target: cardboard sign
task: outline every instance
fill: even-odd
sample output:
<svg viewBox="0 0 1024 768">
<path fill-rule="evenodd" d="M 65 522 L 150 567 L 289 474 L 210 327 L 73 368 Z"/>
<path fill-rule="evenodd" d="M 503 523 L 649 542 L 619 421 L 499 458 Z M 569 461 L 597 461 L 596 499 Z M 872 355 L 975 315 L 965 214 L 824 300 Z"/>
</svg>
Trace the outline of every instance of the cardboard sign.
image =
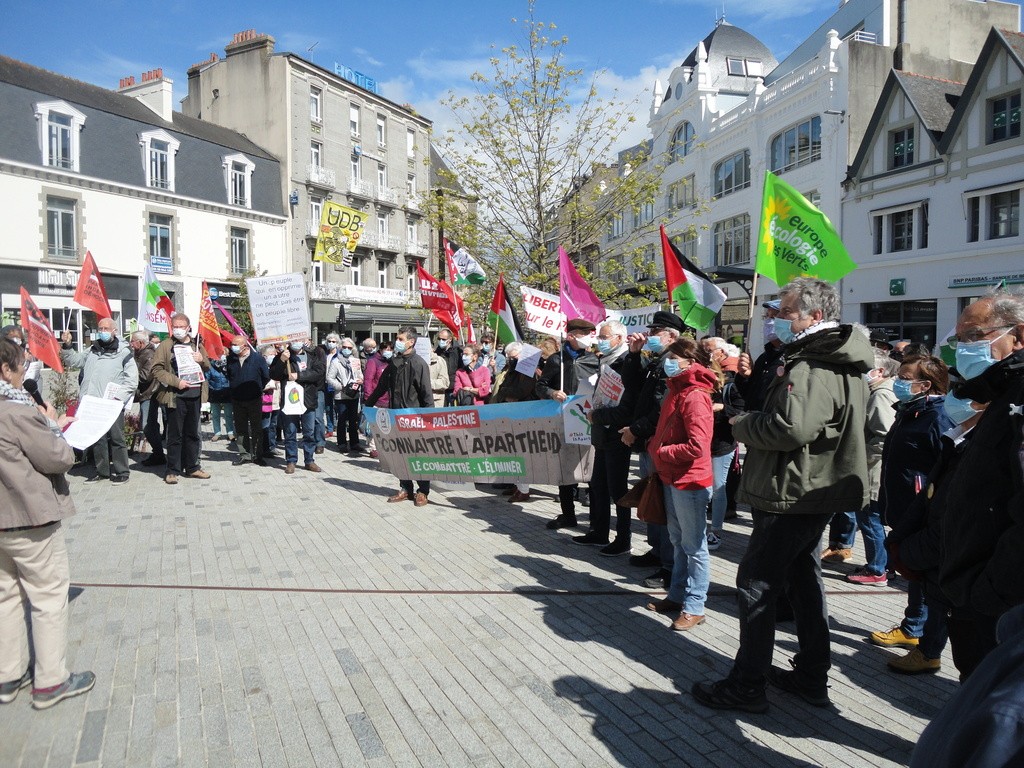
<svg viewBox="0 0 1024 768">
<path fill-rule="evenodd" d="M 457 408 L 390 409 L 366 408 L 366 418 L 379 450 L 381 466 L 401 480 L 432 480 L 452 482 L 528 482 L 532 484 L 559 485 L 590 481 L 594 454 L 588 442 L 571 443 L 565 439 L 566 429 L 563 417 L 563 404 L 550 400 Z"/>
<path fill-rule="evenodd" d="M 304 279 L 302 273 L 289 273 L 271 276 L 246 278 L 247 287 L 255 334 L 260 344 L 284 344 L 294 341 L 307 341 L 310 337 L 310 323 L 309 308 Z"/>
</svg>

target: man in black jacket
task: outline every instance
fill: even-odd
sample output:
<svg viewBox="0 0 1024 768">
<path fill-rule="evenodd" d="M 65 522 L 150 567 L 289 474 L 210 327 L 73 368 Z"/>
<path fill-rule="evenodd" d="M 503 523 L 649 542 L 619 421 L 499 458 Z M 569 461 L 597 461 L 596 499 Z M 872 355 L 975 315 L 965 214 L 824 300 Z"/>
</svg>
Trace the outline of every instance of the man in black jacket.
<svg viewBox="0 0 1024 768">
<path fill-rule="evenodd" d="M 546 362 L 536 387 L 538 399 L 551 399 L 562 402 L 574 394 L 589 395 L 593 393 L 599 366 L 598 359 L 591 349 L 596 343 L 595 324 L 583 319 L 572 319 L 567 324 L 567 336 L 560 355 L 552 355 Z M 559 485 L 560 515 L 546 524 L 547 528 L 552 530 L 577 526 L 574 497 L 578 484 Z"/>
<path fill-rule="evenodd" d="M 232 464 L 237 466 L 249 461 L 264 467 L 266 463 L 262 456 L 262 393 L 270 378 L 269 366 L 262 355 L 254 354 L 245 336 L 237 335 L 233 337 L 227 362 L 226 371 L 230 386 L 236 437 L 239 445 L 239 456 Z"/>
<path fill-rule="evenodd" d="M 620 429 L 623 443 L 639 453 L 640 476 L 645 477 L 654 473 L 653 462 L 646 450 L 646 443 L 655 433 L 667 387 L 661 361 L 664 351 L 681 336 L 686 327 L 681 318 L 668 311 L 655 312 L 646 334 L 629 335 L 629 351 L 624 363 L 624 378 L 640 380 L 640 390 L 630 424 Z M 647 523 L 648 541 L 651 548 L 646 554 L 630 557 L 630 564 L 637 567 L 660 566 L 659 570 L 641 582 L 648 588 L 668 588 L 674 560 L 674 550 L 669 537 L 667 525 Z"/>
<path fill-rule="evenodd" d="M 956 664 L 964 680 L 996 645 L 995 629 L 998 618 L 1014 606 L 1024 602 L 1024 570 L 1020 565 L 1024 543 L 1024 459 L 1021 440 L 1024 435 L 1024 296 L 1000 289 L 966 307 L 956 325 L 956 370 L 964 381 L 953 388 L 953 397 L 947 396 L 947 410 L 955 400 L 968 400 L 987 406 L 977 424 L 965 437 L 966 445 L 942 495 L 934 494 L 942 529 L 942 561 L 939 571 L 939 586 L 950 602 L 949 635 Z"/>
<path fill-rule="evenodd" d="M 609 543 L 611 504 L 627 493 L 631 448 L 623 443 L 619 430 L 630 423 L 642 381 L 638 376 L 627 377 L 624 365 L 628 351 L 626 327 L 619 321 L 609 321 L 602 324 L 598 336 L 598 348 L 601 355 L 598 389 L 604 377 L 621 379 L 622 389 L 619 402 L 601 402 L 595 396 L 595 409 L 589 414 L 592 425 L 591 441 L 595 451 L 590 500 L 590 531 L 585 535 L 573 537 L 574 543 L 601 547 L 599 554 L 607 556 L 629 554 L 631 547 L 631 508 L 616 505 L 616 529 L 614 542 Z"/>
<path fill-rule="evenodd" d="M 297 434 L 301 425 L 303 440 L 304 465 L 306 470 L 317 473 L 322 471 L 314 459 L 316 445 L 315 434 L 315 417 L 318 399 L 318 392 L 324 385 L 326 373 L 323 357 L 315 349 L 308 347 L 301 341 L 294 341 L 277 355 L 270 367 L 270 377 L 282 383 L 282 407 L 285 401 L 285 389 L 287 382 L 297 382 L 303 389 L 304 412 L 300 415 L 282 415 L 285 435 L 286 473 L 293 474 L 298 460 Z"/>
<path fill-rule="evenodd" d="M 433 397 L 430 381 L 429 366 L 415 351 L 418 330 L 411 326 L 405 326 L 400 329 L 394 345 L 395 356 L 393 360 L 394 370 L 392 375 L 389 407 L 396 409 L 433 407 Z M 426 506 L 430 491 L 430 481 L 418 480 L 416 493 L 414 497 L 412 480 L 400 480 L 400 491 L 386 500 L 390 503 L 395 503 L 413 499 L 415 506 Z"/>
</svg>

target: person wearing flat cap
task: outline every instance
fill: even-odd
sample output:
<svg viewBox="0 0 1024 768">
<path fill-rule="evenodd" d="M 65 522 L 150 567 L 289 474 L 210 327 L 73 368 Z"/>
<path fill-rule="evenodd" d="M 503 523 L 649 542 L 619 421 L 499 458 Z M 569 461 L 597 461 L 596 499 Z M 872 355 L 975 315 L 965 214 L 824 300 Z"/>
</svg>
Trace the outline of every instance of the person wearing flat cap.
<svg viewBox="0 0 1024 768">
<path fill-rule="evenodd" d="M 560 355 L 553 355 L 548 358 L 536 385 L 536 393 L 539 399 L 552 399 L 563 403 L 571 395 L 589 395 L 593 393 L 599 369 L 599 361 L 592 349 L 597 342 L 595 324 L 582 318 L 567 321 L 566 336 Z M 546 524 L 551 530 L 577 526 L 574 498 L 577 484 L 559 486 L 560 515 Z"/>
</svg>

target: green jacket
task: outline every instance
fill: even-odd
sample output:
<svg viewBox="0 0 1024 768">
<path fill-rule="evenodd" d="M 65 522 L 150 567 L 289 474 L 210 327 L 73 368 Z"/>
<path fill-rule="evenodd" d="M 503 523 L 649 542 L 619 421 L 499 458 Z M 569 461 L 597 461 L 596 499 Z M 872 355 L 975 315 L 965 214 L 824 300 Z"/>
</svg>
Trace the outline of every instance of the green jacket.
<svg viewBox="0 0 1024 768">
<path fill-rule="evenodd" d="M 775 513 L 798 514 L 829 514 L 861 509 L 868 501 L 868 487 L 865 425 L 868 388 L 861 375 L 874 367 L 873 354 L 867 338 L 847 324 L 813 333 L 786 346 L 776 375 L 768 388 L 762 410 L 738 416 L 733 432 L 736 439 L 748 446 L 738 497 L 754 509 Z"/>
</svg>

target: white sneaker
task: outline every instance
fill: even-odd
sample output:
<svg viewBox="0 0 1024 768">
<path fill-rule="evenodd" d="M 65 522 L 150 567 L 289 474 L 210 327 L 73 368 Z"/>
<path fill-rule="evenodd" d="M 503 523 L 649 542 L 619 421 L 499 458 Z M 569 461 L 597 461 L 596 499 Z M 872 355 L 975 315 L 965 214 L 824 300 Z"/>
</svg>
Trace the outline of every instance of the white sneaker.
<svg viewBox="0 0 1024 768">
<path fill-rule="evenodd" d="M 721 541 L 720 537 L 710 530 L 708 530 L 706 535 L 708 551 L 716 551 L 721 545 Z"/>
</svg>

